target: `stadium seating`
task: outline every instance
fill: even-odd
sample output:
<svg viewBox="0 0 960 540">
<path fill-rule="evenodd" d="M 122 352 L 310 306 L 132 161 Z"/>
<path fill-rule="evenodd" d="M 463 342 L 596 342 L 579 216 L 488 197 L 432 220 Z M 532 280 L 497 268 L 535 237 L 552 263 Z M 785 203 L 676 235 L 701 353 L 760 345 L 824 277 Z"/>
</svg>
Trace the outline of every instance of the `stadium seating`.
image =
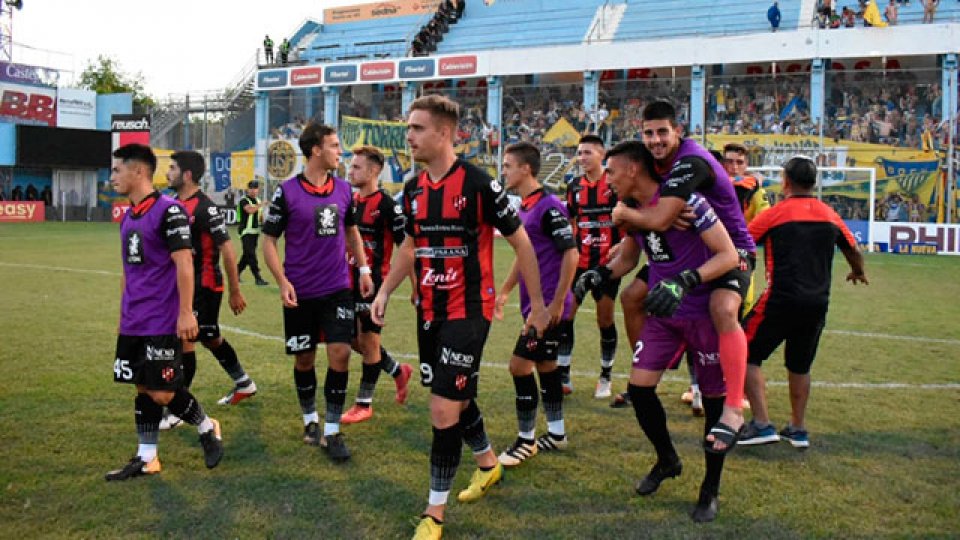
<svg viewBox="0 0 960 540">
<path fill-rule="evenodd" d="M 616 41 L 641 40 L 667 37 L 678 38 L 696 35 L 719 35 L 740 34 L 772 31 L 767 18 L 767 11 L 772 2 L 768 0 L 663 0 L 656 2 L 629 2 L 615 36 Z M 797 30 L 802 2 L 794 0 L 778 2 L 781 13 L 780 31 Z"/>
<path fill-rule="evenodd" d="M 321 25 L 316 23 L 303 25 L 292 41 L 299 52 L 299 59 L 308 62 L 326 62 L 344 60 L 397 57 L 405 56 L 409 48 L 409 43 L 417 29 L 430 18 L 425 15 L 418 15 L 383 19 Z"/>
</svg>

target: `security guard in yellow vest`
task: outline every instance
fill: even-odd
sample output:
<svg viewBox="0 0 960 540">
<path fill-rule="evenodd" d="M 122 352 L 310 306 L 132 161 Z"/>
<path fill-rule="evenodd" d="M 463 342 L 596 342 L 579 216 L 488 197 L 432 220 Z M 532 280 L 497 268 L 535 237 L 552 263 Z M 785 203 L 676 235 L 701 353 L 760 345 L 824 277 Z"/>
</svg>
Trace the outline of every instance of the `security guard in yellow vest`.
<svg viewBox="0 0 960 540">
<path fill-rule="evenodd" d="M 237 217 L 242 245 L 242 256 L 238 265 L 238 274 L 242 274 L 245 268 L 249 267 L 256 281 L 256 285 L 263 286 L 269 285 L 261 276 L 256 253 L 262 215 L 262 208 L 268 203 L 258 198 L 260 184 L 256 179 L 248 183 L 246 194 L 238 203 L 237 212 Z"/>
</svg>

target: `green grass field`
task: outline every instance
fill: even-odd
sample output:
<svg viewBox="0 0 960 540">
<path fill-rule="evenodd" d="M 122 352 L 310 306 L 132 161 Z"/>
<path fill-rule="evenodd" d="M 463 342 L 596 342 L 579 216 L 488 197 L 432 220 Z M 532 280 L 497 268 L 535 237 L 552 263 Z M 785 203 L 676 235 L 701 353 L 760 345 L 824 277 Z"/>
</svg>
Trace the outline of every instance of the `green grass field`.
<svg viewBox="0 0 960 540">
<path fill-rule="evenodd" d="M 393 383 L 384 376 L 376 392 L 374 420 L 344 429 L 354 460 L 338 467 L 301 442 L 302 423 L 292 382 L 292 361 L 283 355 L 281 313 L 277 287 L 244 286 L 249 311 L 236 318 L 224 307 L 221 323 L 261 393 L 232 409 L 214 404 L 231 384 L 211 354 L 200 350 L 194 392 L 223 426 L 226 456 L 217 470 L 204 469 L 195 429 L 184 427 L 161 435 L 162 475 L 107 485 L 102 473 L 125 462 L 136 449 L 131 388 L 111 382 L 119 303 L 119 241 L 116 224 L 0 224 L 0 537 L 21 539 L 47 537 L 322 538 L 402 538 L 412 535 L 412 518 L 422 509 L 427 494 L 430 435 L 426 391 L 415 383 L 407 406 L 393 404 Z M 698 526 L 687 518 L 704 471 L 698 441 L 702 424 L 677 399 L 685 384 L 686 370 L 668 374 L 660 389 L 677 447 L 685 464 L 683 477 L 664 483 L 657 495 L 642 499 L 633 494 L 633 486 L 655 459 L 630 410 L 615 410 L 591 397 L 599 365 L 598 333 L 590 311 L 579 315 L 574 363 L 576 392 L 566 401 L 567 428 L 572 444 L 566 453 L 541 455 L 514 471 L 482 501 L 472 505 L 450 504 L 445 532 L 447 538 L 960 537 L 960 263 L 955 257 L 867 256 L 868 288 L 844 285 L 845 263 L 838 255 L 832 309 L 813 374 L 815 383 L 808 416 L 812 447 L 803 453 L 786 444 L 737 450 L 727 459 L 718 521 Z M 480 400 L 489 434 L 498 452 L 515 438 L 514 388 L 505 367 L 520 325 L 517 310 L 494 325 L 485 351 Z M 386 347 L 409 362 L 416 350 L 413 312 L 403 288 L 391 304 L 384 336 Z M 772 417 L 779 427 L 789 416 L 784 373 L 779 352 L 766 366 Z M 621 324 L 615 390 L 624 388 L 630 355 Z M 474 465 L 467 448 L 453 492 L 465 486 Z M 504 241 L 497 246 L 498 281 L 513 257 Z M 355 395 L 360 369 L 351 373 L 349 400 Z"/>
</svg>

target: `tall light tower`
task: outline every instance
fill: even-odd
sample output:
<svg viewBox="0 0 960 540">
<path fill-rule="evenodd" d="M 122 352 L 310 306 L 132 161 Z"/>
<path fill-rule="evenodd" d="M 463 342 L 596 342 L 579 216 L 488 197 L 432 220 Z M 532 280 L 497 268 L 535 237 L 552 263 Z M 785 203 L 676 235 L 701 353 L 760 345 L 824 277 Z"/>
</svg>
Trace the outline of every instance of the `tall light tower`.
<svg viewBox="0 0 960 540">
<path fill-rule="evenodd" d="M 3 0 L 0 4 L 0 61 L 12 62 L 13 50 L 13 13 L 23 8 L 23 0 Z"/>
</svg>

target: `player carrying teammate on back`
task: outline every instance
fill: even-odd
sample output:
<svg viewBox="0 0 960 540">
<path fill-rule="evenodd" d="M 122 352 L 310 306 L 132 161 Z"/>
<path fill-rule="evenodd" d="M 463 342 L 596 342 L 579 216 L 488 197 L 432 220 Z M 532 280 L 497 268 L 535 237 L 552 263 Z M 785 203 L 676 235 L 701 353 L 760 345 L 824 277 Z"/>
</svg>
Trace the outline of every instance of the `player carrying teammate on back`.
<svg viewBox="0 0 960 540">
<path fill-rule="evenodd" d="M 318 123 L 310 123 L 302 132 L 298 145 L 307 159 L 304 171 L 280 184 L 274 194 L 264 226 L 264 260 L 279 285 L 283 305 L 286 353 L 295 356 L 294 381 L 303 416 L 305 444 L 320 446 L 334 462 L 344 462 L 351 456 L 339 430 L 346 394 L 351 341 L 355 322 L 353 294 L 350 285 L 350 269 L 345 254 L 348 248 L 359 264 L 360 292 L 365 296 L 372 293 L 373 287 L 355 217 L 350 184 L 331 173 L 338 166 L 341 154 L 339 139 L 334 129 Z M 324 385 L 326 408 L 322 436 L 316 406 L 317 376 L 314 368 L 317 345 L 326 342 L 328 365 Z M 280 236 L 286 234 L 284 261 L 281 267 L 277 244 Z"/>
<path fill-rule="evenodd" d="M 610 249 L 621 241 L 621 231 L 614 226 L 611 214 L 618 201 L 617 197 L 609 185 L 603 163 L 605 153 L 603 140 L 594 135 L 586 135 L 580 139 L 577 151 L 577 159 L 585 174 L 571 181 L 567 189 L 566 202 L 580 255 L 575 281 L 587 270 L 605 265 L 608 261 Z M 602 288 L 594 288 L 592 293 L 596 304 L 596 319 L 600 334 L 601 356 L 601 370 L 594 394 L 594 398 L 605 398 L 611 396 L 611 374 L 617 347 L 617 333 L 614 315 L 614 303 L 620 284 L 620 279 L 606 281 Z M 564 375 L 565 392 L 569 393 L 572 388 L 569 377 L 569 357 L 574 345 L 574 335 L 573 316 L 568 322 L 564 322 L 563 336 L 567 337 L 561 347 L 560 365 Z M 575 299 L 574 317 L 583 299 Z"/>
<path fill-rule="evenodd" d="M 121 311 L 114 366 L 114 382 L 136 384 L 135 421 L 139 442 L 137 454 L 123 467 L 106 473 L 106 481 L 122 480 L 161 472 L 157 449 L 162 408 L 166 406 L 175 415 L 198 428 L 207 468 L 216 467 L 223 455 L 219 422 L 207 416 L 197 400 L 183 385 L 181 341 L 194 339 L 198 333 L 197 321 L 192 310 L 194 280 L 189 220 L 184 208 L 172 198 L 162 195 L 153 188 L 152 181 L 157 161 L 154 153 L 147 145 L 129 144 L 114 150 L 111 183 L 116 192 L 129 197 L 132 207 L 124 216 L 120 227 L 123 266 Z"/>
<path fill-rule="evenodd" d="M 504 154 L 503 173 L 507 189 L 513 190 L 521 197 L 520 218 L 536 252 L 544 298 L 550 318 L 550 325 L 543 336 L 520 335 L 508 365 L 516 388 L 516 404 L 519 432 L 516 442 L 499 456 L 500 463 L 508 467 L 520 465 L 540 450 L 549 451 L 565 448 L 568 444 L 563 417 L 563 396 L 561 378 L 556 363 L 559 344 L 563 337 L 561 333 L 570 316 L 573 300 L 570 289 L 576 269 L 578 255 L 566 209 L 557 197 L 544 191 L 537 178 L 540 166 L 540 152 L 533 144 L 523 142 L 507 146 Z M 521 314 L 525 317 L 530 314 L 530 296 L 524 281 L 519 279 L 518 268 L 514 263 L 498 297 L 496 316 L 503 319 L 503 306 L 514 286 L 520 281 Z M 536 366 L 549 432 L 535 440 L 537 402 L 537 381 L 533 373 Z"/>
<path fill-rule="evenodd" d="M 433 430 L 429 501 L 417 528 L 415 539 L 440 538 L 449 491 L 459 465 L 463 441 L 471 447 L 478 465 L 467 488 L 457 495 L 460 502 L 477 501 L 502 477 L 502 467 L 488 440 L 480 411 L 476 401 L 480 363 L 496 301 L 493 271 L 493 227 L 497 227 L 516 252 L 520 273 L 529 288 L 532 309 L 525 328 L 542 336 L 549 319 L 542 297 L 535 252 L 502 186 L 477 167 L 458 159 L 453 146 L 459 121 L 459 106 L 448 98 L 432 94 L 413 101 L 408 118 L 407 140 L 414 159 L 426 165 L 423 171 L 404 185 L 402 206 L 406 219 L 406 238 L 396 252 L 391 270 L 370 308 L 374 322 L 381 325 L 391 294 L 415 266 L 419 299 L 417 329 L 422 383 L 431 388 L 430 413 Z"/>
<path fill-rule="evenodd" d="M 250 379 L 239 362 L 236 352 L 227 340 L 221 336 L 218 321 L 223 292 L 223 275 L 220 268 L 219 259 L 222 252 L 229 288 L 229 306 L 235 315 L 241 314 L 247 305 L 239 287 L 236 254 L 229 236 L 222 212 L 199 188 L 199 180 L 203 177 L 205 166 L 203 155 L 193 151 L 180 151 L 172 154 L 167 179 L 170 187 L 176 191 L 178 200 L 186 209 L 189 215 L 193 248 L 194 274 L 195 281 L 193 307 L 199 326 L 198 340 L 215 356 L 223 369 L 234 380 L 234 389 L 217 402 L 222 405 L 235 404 L 257 393 L 256 384 Z M 190 388 L 196 372 L 195 342 L 187 340 L 183 344 L 184 388 Z M 179 423 L 179 419 L 172 417 L 173 422 Z"/>
<path fill-rule="evenodd" d="M 375 290 L 379 288 L 389 271 L 394 244 L 400 244 L 404 237 L 404 217 L 400 208 L 387 191 L 379 188 L 379 176 L 384 164 L 383 154 L 373 146 L 364 146 L 353 150 L 354 155 L 347 174 L 352 187 L 357 190 L 354 195 L 357 226 L 361 235 Z M 365 421 L 373 416 L 372 400 L 381 369 L 393 377 L 396 385 L 396 401 L 401 404 L 405 403 L 408 392 L 408 382 L 412 373 L 412 367 L 408 363 L 398 364 L 381 345 L 381 326 L 372 322 L 369 307 L 375 293 L 367 296 L 361 295 L 359 270 L 354 263 L 352 267 L 352 275 L 356 323 L 354 347 L 363 357 L 362 374 L 355 405 L 341 416 L 341 422 L 347 424 Z"/>
</svg>

